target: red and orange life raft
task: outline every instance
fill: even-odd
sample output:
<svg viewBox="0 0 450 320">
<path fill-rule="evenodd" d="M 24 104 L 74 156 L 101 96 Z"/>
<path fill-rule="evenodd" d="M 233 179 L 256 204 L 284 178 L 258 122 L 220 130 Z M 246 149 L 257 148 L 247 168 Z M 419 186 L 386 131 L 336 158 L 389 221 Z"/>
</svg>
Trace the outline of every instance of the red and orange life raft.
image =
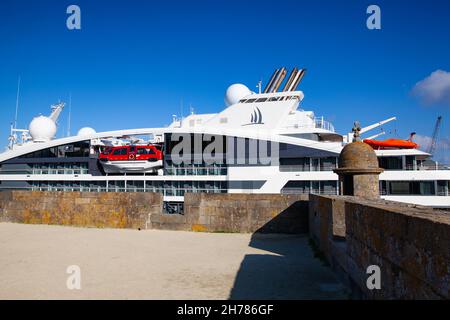
<svg viewBox="0 0 450 320">
<path fill-rule="evenodd" d="M 420 147 L 417 143 L 407 140 L 396 139 L 378 140 L 364 139 L 363 142 L 370 145 L 373 149 L 416 149 Z"/>
</svg>

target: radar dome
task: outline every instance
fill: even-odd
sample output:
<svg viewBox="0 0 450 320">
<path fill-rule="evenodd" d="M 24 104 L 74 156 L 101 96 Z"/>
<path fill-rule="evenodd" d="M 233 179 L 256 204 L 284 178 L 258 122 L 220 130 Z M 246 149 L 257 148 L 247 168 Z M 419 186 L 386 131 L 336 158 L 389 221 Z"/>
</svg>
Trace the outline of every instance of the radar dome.
<svg viewBox="0 0 450 320">
<path fill-rule="evenodd" d="M 225 98 L 225 102 L 226 106 L 229 106 L 237 103 L 243 98 L 253 93 L 248 89 L 248 87 L 242 84 L 236 83 L 238 84 L 234 84 L 230 85 L 226 91 Z"/>
<path fill-rule="evenodd" d="M 79 136 L 89 136 L 95 134 L 96 132 L 93 128 L 89 127 L 84 127 L 80 129 L 77 134 Z"/>
<path fill-rule="evenodd" d="M 29 126 L 29 132 L 34 142 L 46 142 L 52 139 L 55 135 L 57 129 L 56 125 L 54 121 L 48 117 L 44 116 L 39 116 L 34 118 L 31 122 Z"/>
</svg>

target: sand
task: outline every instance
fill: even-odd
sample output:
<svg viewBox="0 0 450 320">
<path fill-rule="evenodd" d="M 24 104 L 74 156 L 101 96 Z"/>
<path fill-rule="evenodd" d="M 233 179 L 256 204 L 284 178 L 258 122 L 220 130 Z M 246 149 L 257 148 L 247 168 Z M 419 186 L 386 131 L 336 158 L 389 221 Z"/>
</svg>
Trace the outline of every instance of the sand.
<svg viewBox="0 0 450 320">
<path fill-rule="evenodd" d="M 183 232 L 178 231 L 104 229 L 0 223 L 0 299 L 230 299 L 325 299 L 346 298 L 345 290 L 339 283 L 330 269 L 314 258 L 306 236 L 267 235 Z M 67 280 L 71 274 L 66 273 L 68 266 L 79 266 L 81 289 L 68 289 Z"/>
</svg>

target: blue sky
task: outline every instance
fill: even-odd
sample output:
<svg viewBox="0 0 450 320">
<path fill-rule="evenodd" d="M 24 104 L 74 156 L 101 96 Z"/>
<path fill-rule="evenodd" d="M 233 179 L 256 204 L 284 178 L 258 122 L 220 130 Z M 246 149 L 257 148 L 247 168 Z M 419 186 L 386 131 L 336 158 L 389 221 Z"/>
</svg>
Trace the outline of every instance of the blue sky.
<svg viewBox="0 0 450 320">
<path fill-rule="evenodd" d="M 18 127 L 26 127 L 34 115 L 49 113 L 49 105 L 59 100 L 66 101 L 72 92 L 72 134 L 84 126 L 93 126 L 97 131 L 166 125 L 170 123 L 171 114 L 181 114 L 181 100 L 187 115 L 191 103 L 198 113 L 220 111 L 223 107 L 223 96 L 228 85 L 239 81 L 254 90 L 259 79 L 267 82 L 274 69 L 280 66 L 308 68 L 308 72 L 300 86 L 306 95 L 302 107 L 330 119 L 340 133 L 350 130 L 354 119 L 365 125 L 396 115 L 399 120 L 384 127 L 391 137 L 406 138 L 412 130 L 423 136 L 430 136 L 438 114 L 444 117 L 441 133 L 440 157 L 446 157 L 450 143 L 450 107 L 448 91 L 439 99 L 421 99 L 413 90 L 416 84 L 437 70 L 450 71 L 450 1 L 443 0 L 411 1 L 350 1 L 235 1 L 229 0 L 177 1 L 45 0 L 41 1 L 3 0 L 0 4 L 0 146 L 6 145 L 10 122 L 14 117 L 17 76 L 22 76 Z M 366 9 L 372 3 L 381 7 L 382 30 L 367 30 L 366 25 Z M 81 30 L 68 30 L 66 26 L 66 7 L 76 3 L 81 9 Z M 60 118 L 59 137 L 67 130 L 67 109 Z"/>
</svg>

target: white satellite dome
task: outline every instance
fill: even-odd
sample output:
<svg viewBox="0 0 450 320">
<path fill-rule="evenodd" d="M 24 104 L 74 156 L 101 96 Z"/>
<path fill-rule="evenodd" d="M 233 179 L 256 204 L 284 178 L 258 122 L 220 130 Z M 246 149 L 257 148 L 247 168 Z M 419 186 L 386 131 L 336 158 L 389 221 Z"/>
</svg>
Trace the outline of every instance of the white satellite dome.
<svg viewBox="0 0 450 320">
<path fill-rule="evenodd" d="M 57 128 L 54 121 L 48 117 L 44 116 L 39 116 L 34 118 L 31 122 L 29 126 L 29 132 L 34 142 L 46 142 L 50 140 L 55 136 Z"/>
<path fill-rule="evenodd" d="M 225 98 L 224 98 L 226 106 L 229 106 L 237 103 L 243 98 L 251 94 L 253 94 L 252 93 L 248 87 L 242 84 L 238 83 L 230 85 L 226 91 Z"/>
<path fill-rule="evenodd" d="M 84 127 L 80 129 L 77 134 L 79 136 L 88 136 L 92 135 L 96 133 L 95 129 L 94 129 L 90 127 Z"/>
</svg>

